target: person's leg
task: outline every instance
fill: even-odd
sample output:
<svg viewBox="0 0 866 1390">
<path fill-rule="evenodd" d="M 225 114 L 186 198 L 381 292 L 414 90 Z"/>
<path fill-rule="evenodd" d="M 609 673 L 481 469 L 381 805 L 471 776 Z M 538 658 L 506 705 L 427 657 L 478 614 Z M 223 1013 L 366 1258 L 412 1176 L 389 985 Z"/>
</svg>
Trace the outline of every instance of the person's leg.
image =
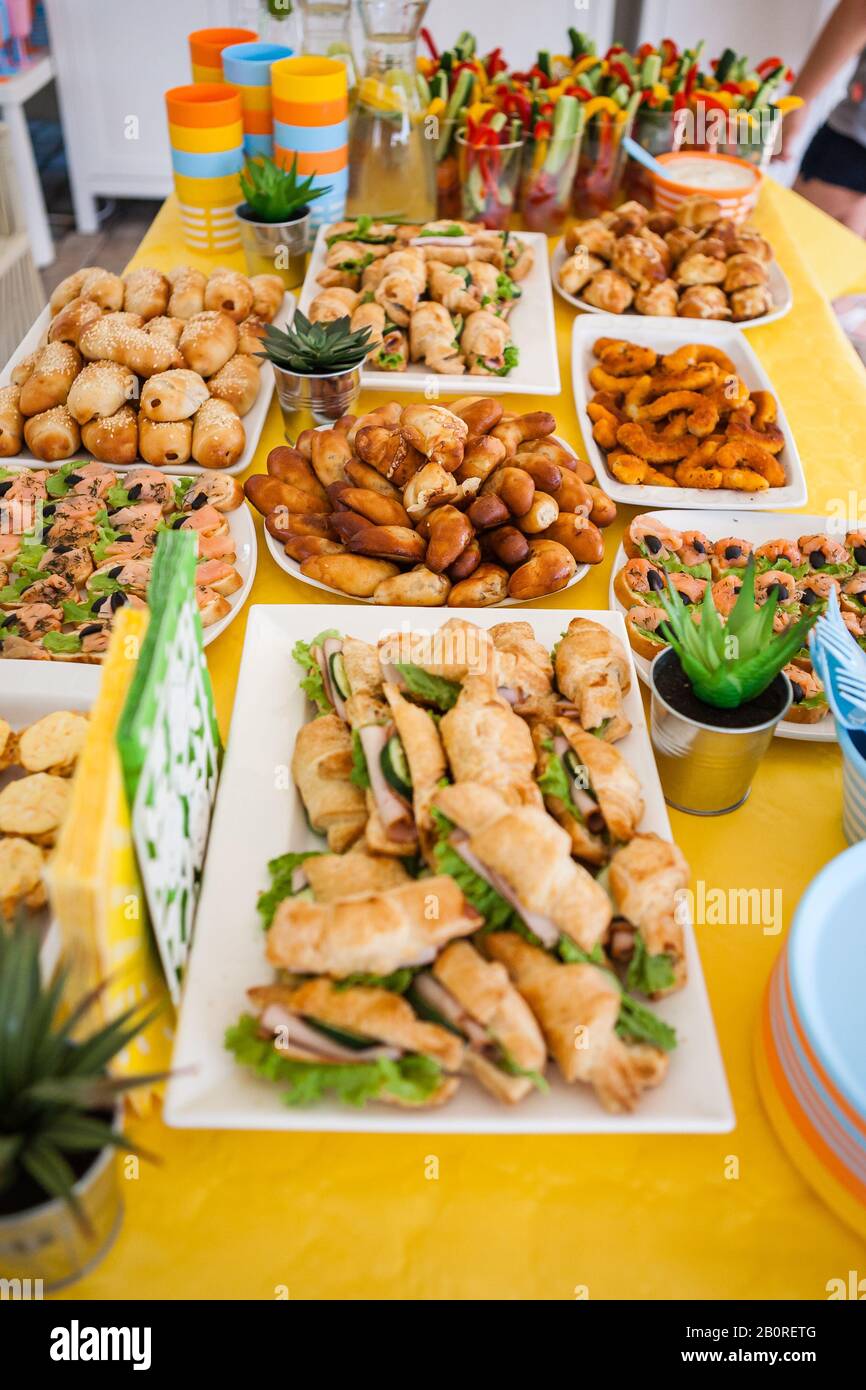
<svg viewBox="0 0 866 1390">
<path fill-rule="evenodd" d="M 858 236 L 866 236 L 866 196 L 855 190 L 814 178 L 805 178 L 800 174 L 793 186 L 795 191 L 833 218 L 849 228 Z"/>
</svg>

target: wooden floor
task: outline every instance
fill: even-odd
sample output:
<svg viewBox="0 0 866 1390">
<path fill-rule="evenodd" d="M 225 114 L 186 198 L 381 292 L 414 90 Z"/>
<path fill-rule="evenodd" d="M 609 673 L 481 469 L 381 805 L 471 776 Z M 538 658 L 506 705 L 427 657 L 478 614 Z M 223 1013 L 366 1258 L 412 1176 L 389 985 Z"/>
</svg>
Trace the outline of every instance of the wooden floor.
<svg viewBox="0 0 866 1390">
<path fill-rule="evenodd" d="M 117 202 L 115 209 L 95 234 L 82 234 L 73 229 L 54 228 L 56 258 L 53 264 L 43 270 L 41 274 L 46 296 L 68 275 L 86 265 L 99 266 L 116 273 L 121 272 L 132 256 L 159 207 L 159 202 L 122 200 Z"/>
</svg>

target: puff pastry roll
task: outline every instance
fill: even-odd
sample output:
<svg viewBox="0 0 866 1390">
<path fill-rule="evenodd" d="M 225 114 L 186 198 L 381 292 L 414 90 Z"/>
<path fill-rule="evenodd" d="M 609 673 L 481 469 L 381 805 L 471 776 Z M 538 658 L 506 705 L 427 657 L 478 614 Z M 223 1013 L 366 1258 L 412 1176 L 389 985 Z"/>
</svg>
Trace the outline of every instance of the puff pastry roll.
<svg viewBox="0 0 866 1390">
<path fill-rule="evenodd" d="M 23 443 L 24 418 L 19 408 L 20 388 L 14 384 L 0 388 L 0 458 L 12 457 L 21 451 Z"/>
<path fill-rule="evenodd" d="M 458 782 L 480 783 L 496 792 L 506 803 L 541 808 L 543 804 L 534 776 L 536 758 L 531 734 L 528 726 L 495 687 L 493 672 L 482 675 L 468 674 L 456 704 L 441 719 L 440 732 L 454 780 Z"/>
<path fill-rule="evenodd" d="M 339 979 L 358 972 L 385 976 L 400 968 L 431 963 L 444 944 L 477 930 L 482 920 L 452 878 L 442 875 L 416 881 L 379 893 L 361 894 L 321 904 L 291 897 L 279 904 L 267 934 L 266 952 L 269 963 L 299 973 L 326 974 Z"/>
<path fill-rule="evenodd" d="M 154 268 L 144 267 L 134 270 L 123 277 L 124 291 L 123 309 L 128 312 L 139 314 L 144 321 L 167 314 L 171 291 L 171 286 L 166 276 Z"/>
<path fill-rule="evenodd" d="M 356 844 L 349 853 L 343 854 L 325 854 L 312 856 L 303 863 L 302 870 L 317 902 L 327 902 L 361 893 L 378 893 L 409 882 L 410 878 L 399 859 L 393 857 L 374 855 L 358 849 Z"/>
<path fill-rule="evenodd" d="M 208 378 L 220 370 L 237 351 L 239 338 L 238 327 L 232 318 L 222 312 L 203 312 L 189 319 L 179 341 L 179 349 L 188 367 L 203 377 Z"/>
<path fill-rule="evenodd" d="M 204 296 L 205 311 L 220 311 L 226 314 L 238 325 L 254 311 L 254 290 L 248 277 L 240 272 L 223 267 L 214 271 L 208 280 Z"/>
<path fill-rule="evenodd" d="M 142 389 L 140 408 L 143 416 L 153 421 L 170 422 L 188 419 L 209 399 L 210 392 L 202 377 L 192 370 L 181 368 L 157 374 L 146 381 Z"/>
<path fill-rule="evenodd" d="M 93 418 L 82 426 L 81 436 L 84 446 L 96 459 L 106 463 L 127 465 L 134 462 L 138 455 L 139 417 L 131 406 L 126 405 L 110 416 Z"/>
<path fill-rule="evenodd" d="M 212 396 L 227 402 L 242 416 L 246 415 L 256 402 L 260 384 L 259 365 L 251 356 L 238 352 L 208 381 L 207 386 Z"/>
<path fill-rule="evenodd" d="M 204 294 L 207 283 L 207 276 L 202 272 L 189 266 L 180 266 L 169 272 L 167 276 L 170 286 L 170 295 L 165 313 L 170 316 L 186 320 L 204 311 Z"/>
<path fill-rule="evenodd" d="M 613 854 L 610 869 L 610 884 L 617 905 L 626 923 L 616 922 L 613 933 L 612 953 L 620 959 L 630 958 L 636 946 L 635 933 L 640 935 L 640 946 L 649 957 L 667 956 L 672 969 L 671 983 L 664 988 L 646 991 L 654 998 L 684 987 L 687 976 L 683 928 L 677 912 L 678 894 L 689 884 L 689 866 L 678 846 L 653 834 L 641 834 Z"/>
<path fill-rule="evenodd" d="M 246 439 L 244 427 L 235 409 L 228 402 L 211 397 L 201 405 L 194 418 L 192 441 L 192 458 L 204 468 L 215 469 L 230 467 L 242 456 L 245 447 Z"/>
<path fill-rule="evenodd" d="M 444 374 L 462 374 L 465 370 L 465 364 L 456 337 L 454 324 L 450 314 L 443 304 L 432 301 L 426 301 L 417 305 L 405 321 L 409 324 L 411 357 L 413 361 L 421 361 L 432 370 Z"/>
<path fill-rule="evenodd" d="M 589 1084 L 606 1110 L 616 1114 L 633 1110 L 645 1088 L 659 1085 L 667 1072 L 668 1054 L 648 1044 L 624 1042 L 615 1032 L 620 1010 L 620 992 L 614 976 L 591 964 L 558 964 L 552 957 L 510 932 L 493 932 L 485 939 L 485 950 L 504 966 L 538 1021 L 548 1048 L 566 1081 Z"/>
<path fill-rule="evenodd" d="M 317 832 L 326 835 L 329 847 L 335 853 L 343 852 L 358 839 L 364 830 L 367 820 L 366 804 L 363 790 L 350 781 L 352 766 L 352 740 L 347 727 L 336 714 L 328 714 L 311 721 L 299 730 L 293 754 L 291 768 L 311 824 Z"/>
<path fill-rule="evenodd" d="M 70 413 L 82 427 L 91 420 L 112 416 L 136 396 L 138 388 L 135 376 L 128 368 L 118 362 L 89 362 L 74 380 L 66 403 Z"/>
<path fill-rule="evenodd" d="M 598 623 L 588 619 L 573 618 L 558 646 L 555 661 L 556 680 L 558 688 L 575 709 L 581 726 L 589 732 L 603 729 L 603 737 L 610 742 L 625 736 L 632 726 L 622 710 L 622 698 L 630 686 L 629 662 L 619 639 Z"/>
<path fill-rule="evenodd" d="M 24 416 L 33 416 L 65 404 L 74 381 L 81 368 L 81 356 L 75 348 L 63 342 L 50 342 L 38 353 L 31 372 L 21 387 L 18 406 Z"/>
<path fill-rule="evenodd" d="M 432 802 L 456 827 L 449 842 L 459 855 L 507 901 L 544 945 L 554 948 L 563 932 L 588 953 L 605 938 L 613 911 L 607 894 L 589 873 L 572 859 L 569 836 L 544 810 L 533 806 L 511 806 L 493 789 L 475 783 L 459 782 L 439 789 Z"/>
</svg>

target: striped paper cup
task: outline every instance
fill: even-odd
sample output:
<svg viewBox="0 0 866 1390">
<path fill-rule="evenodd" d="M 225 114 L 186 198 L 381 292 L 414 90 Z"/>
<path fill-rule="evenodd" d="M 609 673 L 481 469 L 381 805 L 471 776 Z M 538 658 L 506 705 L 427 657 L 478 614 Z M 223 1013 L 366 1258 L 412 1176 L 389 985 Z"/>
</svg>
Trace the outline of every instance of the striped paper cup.
<svg viewBox="0 0 866 1390">
<path fill-rule="evenodd" d="M 221 28 L 217 27 L 194 31 L 188 35 L 193 82 L 221 83 L 223 79 L 222 53 L 226 47 L 257 40 L 258 36 L 255 31 L 243 28 Z"/>
<path fill-rule="evenodd" d="M 292 56 L 292 49 L 284 45 L 264 43 L 246 43 L 228 46 L 223 52 L 223 69 L 225 81 L 237 87 L 243 108 L 244 146 L 246 155 L 271 155 L 273 150 L 273 128 L 271 82 L 271 68 L 274 63 Z"/>
<path fill-rule="evenodd" d="M 314 56 L 293 56 L 274 63 L 271 70 L 273 98 L 310 105 L 347 100 L 348 88 L 346 65 L 338 60 Z"/>
<path fill-rule="evenodd" d="M 802 1175 L 836 1213 L 862 1236 L 866 1236 L 866 1032 L 862 1025 L 862 1002 L 866 988 L 866 952 L 863 948 L 863 901 L 866 894 L 866 843 L 858 843 L 832 861 L 812 883 L 802 899 L 767 988 L 756 1046 L 757 1076 L 762 1099 L 780 1140 Z"/>
<path fill-rule="evenodd" d="M 348 96 L 324 102 L 308 102 L 297 100 L 288 100 L 278 97 L 274 92 L 272 104 L 273 119 L 291 126 L 311 126 L 330 125 L 348 118 Z"/>
<path fill-rule="evenodd" d="M 194 154 L 213 153 L 218 152 L 241 145 L 243 141 L 243 125 L 239 121 L 229 125 L 214 127 L 185 127 L 169 122 L 169 138 L 171 149 Z"/>
<path fill-rule="evenodd" d="M 274 147 L 274 161 L 288 169 L 297 158 L 297 171 L 299 175 L 331 175 L 342 171 L 348 168 L 348 146 L 344 145 L 335 149 L 312 153 L 282 146 L 279 142 L 275 132 Z"/>
<path fill-rule="evenodd" d="M 233 127 L 242 122 L 242 111 L 240 97 L 235 89 L 222 83 L 188 85 L 169 89 L 164 95 L 170 125 L 183 128 L 208 129 Z"/>
<path fill-rule="evenodd" d="M 226 204 L 186 203 L 179 196 L 179 205 L 185 243 L 190 249 L 207 253 L 233 252 L 240 249 L 241 243 L 239 226 L 235 211 L 236 201 Z"/>
<path fill-rule="evenodd" d="M 836 722 L 837 737 L 843 754 L 843 830 L 850 845 L 866 839 L 866 758 L 859 752 L 847 730 Z"/>
<path fill-rule="evenodd" d="M 227 204 L 234 200 L 233 206 L 237 206 L 241 199 L 239 176 L 237 173 L 219 178 L 192 178 L 176 173 L 174 177 L 175 190 L 179 200 L 189 205 L 201 207 Z"/>
<path fill-rule="evenodd" d="M 672 213 L 687 199 L 697 196 L 713 200 L 719 204 L 723 214 L 737 222 L 745 220 L 757 203 L 763 176 L 755 166 L 737 157 L 696 150 L 682 150 L 657 156 L 657 161 L 667 170 L 664 176 L 652 173 L 656 209 Z M 708 170 L 706 184 L 681 184 L 677 179 L 677 165 L 687 161 L 691 163 L 696 160 L 705 162 Z M 723 187 L 714 182 L 722 164 L 732 166 L 732 177 L 743 180 L 735 187 Z M 744 172 L 733 174 L 734 169 Z"/>
</svg>

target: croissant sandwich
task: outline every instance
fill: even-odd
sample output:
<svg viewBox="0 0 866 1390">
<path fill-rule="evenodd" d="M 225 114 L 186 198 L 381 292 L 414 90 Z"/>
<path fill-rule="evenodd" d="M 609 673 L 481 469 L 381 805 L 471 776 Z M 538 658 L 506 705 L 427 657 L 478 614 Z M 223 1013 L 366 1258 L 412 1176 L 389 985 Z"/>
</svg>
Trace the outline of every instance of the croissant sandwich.
<svg viewBox="0 0 866 1390">
<path fill-rule="evenodd" d="M 360 894 L 324 903 L 312 902 L 300 897 L 288 898 L 278 905 L 267 938 L 267 957 L 270 964 L 303 974 L 324 974 L 340 979 L 359 972 L 385 976 L 401 968 L 431 963 L 443 944 L 477 930 L 483 919 L 465 898 L 456 881 L 441 874 L 381 892 Z"/>
<path fill-rule="evenodd" d="M 226 1042 L 239 1061 L 270 1080 L 285 1083 L 287 1103 L 308 1103 L 329 1093 L 356 1107 L 372 1100 L 412 1107 L 434 1106 L 448 1101 L 459 1086 L 458 1078 L 447 1075 L 460 1067 L 464 1047 L 452 1031 L 417 1018 L 409 1004 L 397 994 L 376 987 L 335 988 L 329 981 L 317 978 L 294 988 L 282 985 L 259 986 L 248 991 L 255 1015 L 244 1015 L 227 1036 Z"/>
</svg>

